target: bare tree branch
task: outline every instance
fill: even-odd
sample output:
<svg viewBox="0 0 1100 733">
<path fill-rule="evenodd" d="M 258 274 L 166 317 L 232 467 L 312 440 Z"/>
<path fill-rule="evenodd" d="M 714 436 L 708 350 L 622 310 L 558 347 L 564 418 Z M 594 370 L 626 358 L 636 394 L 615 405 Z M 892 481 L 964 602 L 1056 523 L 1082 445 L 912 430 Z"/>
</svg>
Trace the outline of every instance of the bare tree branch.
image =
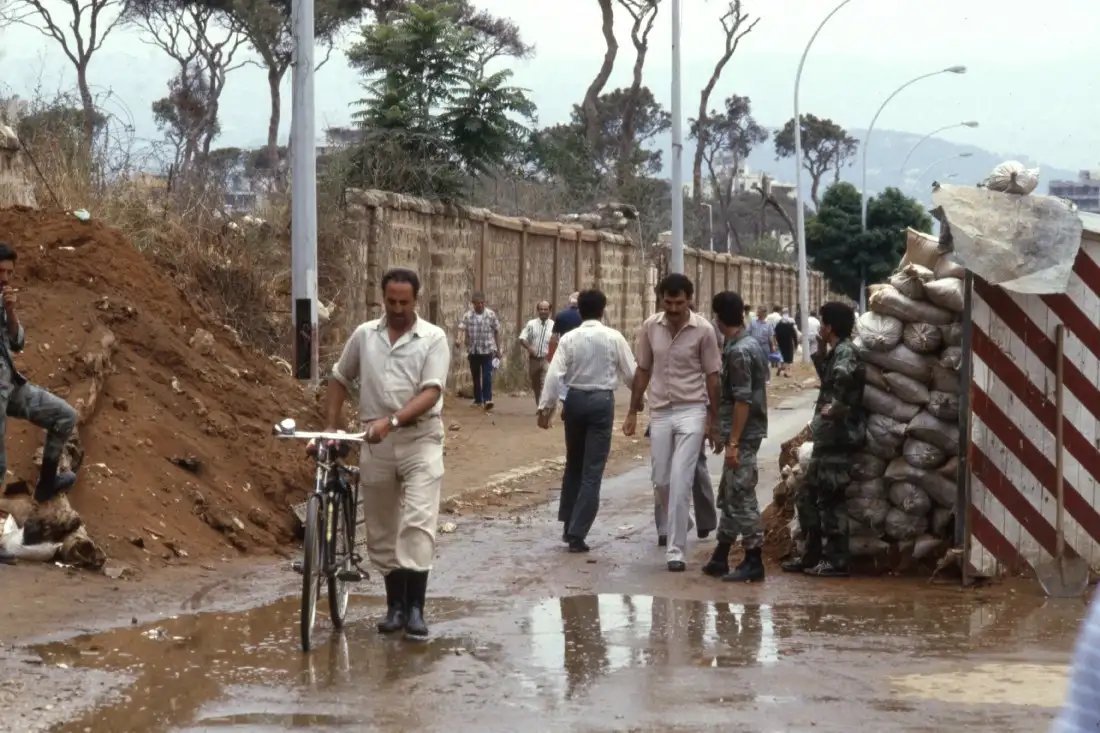
<svg viewBox="0 0 1100 733">
<path fill-rule="evenodd" d="M 598 109 L 598 99 L 611 74 L 618 51 L 618 43 L 614 33 L 614 15 L 611 0 L 597 0 L 601 9 L 602 19 L 602 30 L 606 46 L 605 56 L 598 74 L 587 89 L 582 106 L 585 126 L 585 135 L 589 145 L 594 147 L 599 138 L 600 127 Z"/>
<path fill-rule="evenodd" d="M 626 182 L 628 175 L 633 169 L 632 160 L 634 155 L 636 119 L 643 79 L 643 74 L 648 48 L 648 39 L 655 23 L 661 0 L 617 0 L 632 18 L 631 38 L 636 52 L 632 81 L 623 114 L 618 165 L 616 173 L 617 186 L 621 188 Z"/>
</svg>

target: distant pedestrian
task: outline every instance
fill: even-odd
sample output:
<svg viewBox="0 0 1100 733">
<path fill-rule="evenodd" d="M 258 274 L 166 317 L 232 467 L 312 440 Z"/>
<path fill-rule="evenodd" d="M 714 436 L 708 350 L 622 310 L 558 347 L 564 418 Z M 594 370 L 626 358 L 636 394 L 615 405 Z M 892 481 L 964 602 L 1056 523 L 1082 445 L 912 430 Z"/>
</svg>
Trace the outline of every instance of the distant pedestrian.
<svg viewBox="0 0 1100 733">
<path fill-rule="evenodd" d="M 846 490 L 851 480 L 850 468 L 853 454 L 864 445 L 866 420 L 862 402 L 865 380 L 865 369 L 850 338 L 855 324 L 854 310 L 841 302 L 830 302 L 822 306 L 819 348 L 812 358 L 822 384 L 811 424 L 813 450 L 804 486 L 796 498 L 797 517 L 805 540 L 805 554 L 782 564 L 783 571 L 802 572 L 821 577 L 846 577 L 849 573 L 849 550 L 848 525 L 845 512 Z"/>
<path fill-rule="evenodd" d="M 759 344 L 768 357 L 769 363 L 774 363 L 779 360 L 775 338 L 774 329 L 767 321 L 767 309 L 763 306 L 759 306 L 756 312 L 756 318 L 751 320 L 748 326 L 749 333 Z M 776 355 L 774 359 L 772 354 Z"/>
<path fill-rule="evenodd" d="M 539 401 L 548 366 L 548 357 L 554 322 L 550 317 L 551 307 L 549 301 L 541 301 L 536 305 L 537 317 L 527 322 L 519 338 L 521 344 L 528 356 L 528 374 L 536 405 Z"/>
<path fill-rule="evenodd" d="M 720 388 L 719 424 L 724 454 L 723 474 L 719 488 L 720 517 L 718 532 L 718 543 L 711 559 L 703 568 L 704 573 L 733 582 L 755 582 L 764 580 L 765 572 L 762 559 L 763 531 L 756 492 L 758 480 L 757 454 L 768 428 L 766 387 L 769 364 L 758 342 L 749 335 L 744 325 L 743 306 L 739 295 L 728 291 L 717 294 L 713 300 L 713 307 L 725 337 Z M 744 551 L 744 560 L 731 573 L 728 557 L 733 544 L 739 537 Z"/>
<path fill-rule="evenodd" d="M 692 483 L 703 440 L 709 437 L 714 444 L 717 432 L 718 380 L 721 358 L 713 328 L 707 319 L 691 311 L 689 305 L 694 295 L 694 286 L 683 274 L 670 274 L 660 282 L 659 291 L 663 310 L 645 320 L 639 332 L 636 346 L 638 367 L 633 381 L 631 406 L 623 426 L 624 435 L 631 436 L 635 433 L 638 413 L 648 395 L 651 432 L 652 481 L 668 508 L 666 557 L 668 570 L 676 572 L 686 570 L 685 557 Z"/>
<path fill-rule="evenodd" d="M 472 308 L 465 313 L 459 324 L 459 346 L 464 338 L 473 385 L 474 399 L 473 404 L 489 410 L 493 409 L 492 386 L 493 360 L 500 357 L 500 324 L 496 312 L 486 307 L 485 295 L 476 291 L 472 297 Z"/>
<path fill-rule="evenodd" d="M 779 372 L 780 376 L 790 377 L 790 369 L 794 360 L 794 355 L 799 337 L 799 332 L 795 321 L 790 315 L 788 309 L 784 309 L 780 320 L 774 328 L 775 339 L 782 361 Z"/>
<path fill-rule="evenodd" d="M 562 337 L 581 325 L 583 320 L 580 314 L 578 306 L 579 292 L 573 292 L 569 297 L 567 306 L 554 316 L 554 324 L 552 331 L 551 345 L 549 350 L 548 361 L 552 362 L 557 346 Z M 564 405 L 567 394 L 567 388 L 563 383 L 559 388 L 559 393 L 560 402 Z"/>
<path fill-rule="evenodd" d="M 561 385 L 568 387 L 563 417 L 566 437 L 566 460 L 558 516 L 563 525 L 562 540 L 569 545 L 569 552 L 589 552 L 586 539 L 597 514 L 603 474 L 610 450 L 615 408 L 614 392 L 620 379 L 629 384 L 635 375 L 635 360 L 623 335 L 601 323 L 607 299 L 600 290 L 587 290 L 578 294 L 578 309 L 583 324 L 562 337 L 544 383 L 539 402 L 538 425 L 545 430 L 549 428 Z"/>
<path fill-rule="evenodd" d="M 816 310 L 811 310 L 808 316 L 807 321 L 804 327 L 809 337 L 810 347 L 810 352 L 811 356 L 818 351 L 819 334 L 821 327 L 821 323 L 817 316 Z"/>
</svg>

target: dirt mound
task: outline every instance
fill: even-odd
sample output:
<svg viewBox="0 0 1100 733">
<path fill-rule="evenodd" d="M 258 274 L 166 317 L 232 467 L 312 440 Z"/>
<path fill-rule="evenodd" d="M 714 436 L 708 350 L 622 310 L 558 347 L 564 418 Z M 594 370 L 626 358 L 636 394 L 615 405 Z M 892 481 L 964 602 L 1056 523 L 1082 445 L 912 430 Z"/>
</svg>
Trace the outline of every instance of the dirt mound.
<svg viewBox="0 0 1100 733">
<path fill-rule="evenodd" d="M 319 424 L 316 402 L 280 366 L 242 346 L 234 333 L 213 321 L 195 306 L 198 294 L 178 285 L 127 242 L 120 232 L 95 221 L 83 223 L 69 215 L 16 208 L 0 211 L 0 240 L 12 243 L 18 254 L 15 286 L 19 288 L 19 314 L 27 332 L 27 349 L 17 357 L 17 367 L 31 380 L 66 398 L 83 415 L 79 431 L 83 460 L 71 498 L 89 533 L 109 556 L 139 568 L 152 563 L 195 561 L 253 550 L 266 551 L 288 546 L 294 527 L 288 505 L 303 498 L 311 476 L 299 446 L 273 441 L 269 427 L 281 417 L 293 416 L 302 424 Z M 20 490 L 19 477 L 33 485 L 35 453 L 42 441 L 41 431 L 20 421 L 10 421 L 7 430 L 9 499 Z"/>
</svg>

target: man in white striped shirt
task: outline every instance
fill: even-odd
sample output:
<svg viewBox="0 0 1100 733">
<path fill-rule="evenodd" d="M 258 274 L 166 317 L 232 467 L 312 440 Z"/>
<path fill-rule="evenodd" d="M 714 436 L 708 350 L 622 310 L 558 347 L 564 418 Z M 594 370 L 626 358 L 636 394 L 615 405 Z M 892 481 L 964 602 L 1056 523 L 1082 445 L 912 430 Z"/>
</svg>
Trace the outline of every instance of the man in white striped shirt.
<svg viewBox="0 0 1100 733">
<path fill-rule="evenodd" d="M 553 333 L 554 321 L 550 318 L 551 306 L 548 301 L 540 301 L 537 305 L 537 318 L 528 321 L 519 338 L 521 345 L 528 354 L 528 374 L 536 405 L 539 401 L 548 366 L 548 354 L 551 340 Z"/>
<path fill-rule="evenodd" d="M 568 389 L 563 412 L 567 453 L 558 517 L 563 524 L 563 541 L 569 545 L 569 551 L 581 553 L 590 551 L 585 540 L 597 514 L 603 474 L 610 449 L 614 417 L 614 391 L 621 380 L 628 385 L 633 379 L 636 364 L 631 349 L 622 334 L 600 323 L 606 306 L 606 296 L 600 290 L 587 290 L 579 294 L 578 303 L 582 324 L 562 337 L 549 368 L 539 402 L 538 427 L 549 429 L 553 410 L 559 398 L 559 385 L 564 384 Z"/>
</svg>

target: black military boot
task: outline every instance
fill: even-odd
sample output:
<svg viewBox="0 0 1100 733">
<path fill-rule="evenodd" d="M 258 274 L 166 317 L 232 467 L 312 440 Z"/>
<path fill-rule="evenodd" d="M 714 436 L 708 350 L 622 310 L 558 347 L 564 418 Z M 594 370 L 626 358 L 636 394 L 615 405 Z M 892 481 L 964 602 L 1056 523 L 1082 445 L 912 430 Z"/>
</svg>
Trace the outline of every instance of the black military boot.
<svg viewBox="0 0 1100 733">
<path fill-rule="evenodd" d="M 41 503 L 51 500 L 59 494 L 69 489 L 75 484 L 76 478 L 75 472 L 67 471 L 59 472 L 59 459 L 44 459 L 40 471 L 40 476 L 34 492 L 34 501 Z"/>
<path fill-rule="evenodd" d="M 406 598 L 406 588 L 408 571 L 398 569 L 390 572 L 384 576 L 387 600 L 387 613 L 384 619 L 377 624 L 378 632 L 388 634 L 403 630 L 406 626 L 407 617 Z"/>
<path fill-rule="evenodd" d="M 725 575 L 722 579 L 727 582 L 743 582 L 747 583 L 764 581 L 765 577 L 765 571 L 762 559 L 762 552 L 760 548 L 746 550 L 744 560 L 732 572 Z"/>
<path fill-rule="evenodd" d="M 814 567 L 821 561 L 821 533 L 816 531 L 807 532 L 805 543 L 805 553 L 800 557 L 795 557 L 781 563 L 780 567 L 784 572 L 797 573 L 802 573 L 806 570 Z"/>
<path fill-rule="evenodd" d="M 426 641 L 429 636 L 429 630 L 423 616 L 428 576 L 428 572 L 406 571 L 408 575 L 406 587 L 406 599 L 408 611 L 407 621 L 405 627 L 405 638 L 417 641 Z"/>
<path fill-rule="evenodd" d="M 719 541 L 713 553 L 711 559 L 702 567 L 702 572 L 713 577 L 723 577 L 730 572 L 728 556 L 731 549 L 731 543 Z"/>
</svg>

